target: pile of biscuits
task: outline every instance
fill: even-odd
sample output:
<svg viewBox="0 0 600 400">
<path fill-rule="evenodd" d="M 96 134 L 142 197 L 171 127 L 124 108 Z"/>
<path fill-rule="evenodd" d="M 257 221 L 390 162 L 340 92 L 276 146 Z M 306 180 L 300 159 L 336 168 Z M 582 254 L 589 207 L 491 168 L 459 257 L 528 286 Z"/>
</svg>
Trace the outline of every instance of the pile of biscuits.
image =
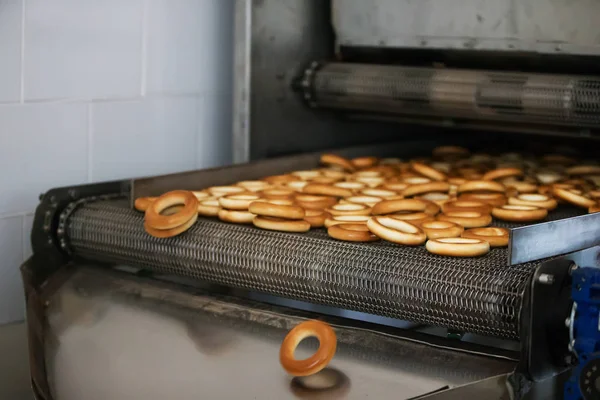
<svg viewBox="0 0 600 400">
<path fill-rule="evenodd" d="M 509 235 L 507 229 L 491 226 L 495 220 L 523 223 L 542 221 L 557 208 L 568 204 L 585 209 L 588 213 L 600 212 L 600 165 L 580 162 L 564 155 L 552 154 L 537 158 L 525 157 L 517 153 L 508 153 L 497 156 L 486 154 L 471 154 L 467 149 L 456 146 L 437 147 L 429 158 L 406 160 L 392 158 L 362 157 L 349 159 L 333 154 L 322 154 L 320 168 L 267 177 L 259 180 L 238 182 L 232 185 L 210 187 L 200 191 L 173 191 L 156 198 L 137 198 L 135 208 L 146 213 L 145 228 L 150 235 L 163 238 L 177 235 L 192 227 L 198 216 L 215 217 L 227 223 L 250 224 L 262 229 L 299 233 L 324 227 L 332 238 L 345 241 L 364 242 L 383 240 L 406 246 L 425 245 L 428 251 L 440 255 L 464 257 L 480 256 L 489 252 L 491 247 L 507 247 Z"/>
</svg>

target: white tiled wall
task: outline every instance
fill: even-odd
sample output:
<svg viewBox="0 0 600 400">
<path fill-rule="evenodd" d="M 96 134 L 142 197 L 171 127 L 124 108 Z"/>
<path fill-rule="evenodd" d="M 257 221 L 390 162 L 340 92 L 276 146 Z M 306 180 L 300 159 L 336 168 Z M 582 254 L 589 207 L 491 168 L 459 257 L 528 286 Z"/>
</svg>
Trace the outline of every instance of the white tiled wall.
<svg viewBox="0 0 600 400">
<path fill-rule="evenodd" d="M 23 299 L 18 267 L 31 253 L 29 235 L 39 194 L 53 187 L 122 178 L 166 173 L 221 165 L 231 162 L 230 106 L 233 23 L 233 0 L 0 0 L 0 324 L 23 319 Z"/>
</svg>

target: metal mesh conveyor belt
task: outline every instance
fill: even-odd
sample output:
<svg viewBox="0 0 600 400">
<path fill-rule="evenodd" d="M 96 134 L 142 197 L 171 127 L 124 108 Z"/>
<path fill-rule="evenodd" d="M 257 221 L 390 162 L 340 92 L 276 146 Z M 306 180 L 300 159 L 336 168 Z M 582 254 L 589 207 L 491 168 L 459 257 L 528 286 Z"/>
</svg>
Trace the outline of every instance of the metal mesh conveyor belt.
<svg viewBox="0 0 600 400">
<path fill-rule="evenodd" d="M 66 236 L 69 247 L 77 255 L 93 260 L 143 266 L 153 270 L 315 303 L 499 337 L 518 338 L 520 310 L 524 291 L 534 271 L 535 263 L 507 267 L 507 249 L 496 249 L 484 257 L 463 259 L 442 257 L 430 254 L 422 247 L 406 247 L 384 242 L 361 244 L 332 240 L 322 228 L 305 234 L 293 234 L 260 230 L 250 226 L 228 224 L 210 219 L 201 219 L 186 233 L 172 239 L 159 239 L 149 236 L 143 229 L 143 214 L 131 210 L 125 200 L 108 200 L 81 204 L 72 211 L 66 222 Z M 564 212 L 553 213 L 552 219 L 565 218 Z"/>
<path fill-rule="evenodd" d="M 315 68 L 307 70 L 302 84 L 306 98 L 313 106 L 338 109 L 382 112 L 396 114 L 463 118 L 545 124 L 596 127 L 600 127 L 600 76 L 555 75 L 452 69 L 344 63 L 326 63 Z"/>
</svg>

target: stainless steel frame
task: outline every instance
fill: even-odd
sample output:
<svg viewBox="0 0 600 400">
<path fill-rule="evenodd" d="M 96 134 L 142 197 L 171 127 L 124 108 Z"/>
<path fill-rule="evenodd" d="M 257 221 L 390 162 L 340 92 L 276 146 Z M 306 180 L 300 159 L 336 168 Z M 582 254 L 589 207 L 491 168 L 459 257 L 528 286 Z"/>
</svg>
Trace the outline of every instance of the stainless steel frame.
<svg viewBox="0 0 600 400">
<path fill-rule="evenodd" d="M 335 29 L 338 46 L 363 46 L 383 48 L 466 49 L 488 50 L 513 52 L 517 51 L 555 54 L 600 55 L 596 17 L 600 12 L 600 4 L 594 1 L 580 0 L 456 0 L 434 1 L 386 0 L 367 1 L 359 0 L 332 0 L 333 25 Z"/>
</svg>

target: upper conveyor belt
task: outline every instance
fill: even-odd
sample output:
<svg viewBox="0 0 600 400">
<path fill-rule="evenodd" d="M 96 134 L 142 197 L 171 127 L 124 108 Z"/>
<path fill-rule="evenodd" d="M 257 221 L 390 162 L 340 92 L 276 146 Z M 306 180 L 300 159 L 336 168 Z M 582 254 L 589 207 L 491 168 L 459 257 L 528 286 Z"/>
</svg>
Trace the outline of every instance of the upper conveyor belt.
<svg viewBox="0 0 600 400">
<path fill-rule="evenodd" d="M 585 128 L 600 128 L 600 77 L 589 76 L 561 75 L 493 71 L 346 63 L 315 63 L 305 71 L 300 86 L 306 99 L 312 106 L 326 108 L 380 113 L 416 118 L 429 116 L 453 119 L 482 120 L 550 126 L 567 126 Z"/>
</svg>

